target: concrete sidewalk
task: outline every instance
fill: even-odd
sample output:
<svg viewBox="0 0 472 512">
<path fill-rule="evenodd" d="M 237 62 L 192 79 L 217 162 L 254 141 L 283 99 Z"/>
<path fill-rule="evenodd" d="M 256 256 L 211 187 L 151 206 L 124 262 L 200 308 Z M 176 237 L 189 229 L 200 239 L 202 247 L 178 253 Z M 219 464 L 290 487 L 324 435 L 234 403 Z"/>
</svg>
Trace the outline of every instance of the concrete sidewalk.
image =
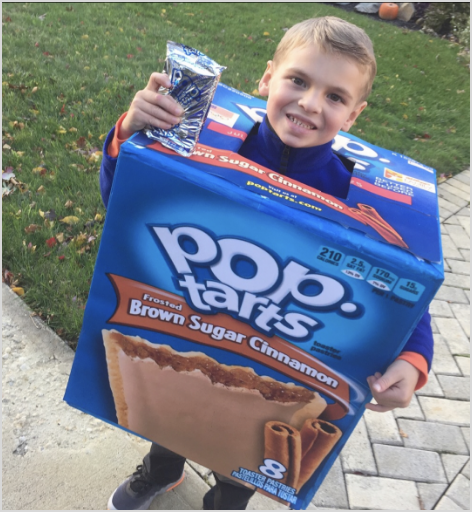
<svg viewBox="0 0 472 512">
<path fill-rule="evenodd" d="M 470 288 L 470 172 L 466 171 L 439 186 L 440 205 L 446 278 L 431 307 L 435 337 L 435 357 L 428 384 L 418 392 L 408 408 L 384 414 L 367 411 L 313 501 L 312 509 L 415 510 L 469 510 L 470 364 L 469 294 Z M 62 400 L 74 354 L 70 348 L 41 322 L 7 286 L 2 284 L 3 374 L 2 378 L 3 446 L 3 510 L 105 510 L 109 494 L 140 462 L 149 447 L 148 443 L 69 407 Z M 186 469 L 187 478 L 181 486 L 154 501 L 150 509 L 171 510 L 202 509 L 202 496 L 213 482 L 209 470 L 190 462 Z M 257 494 L 251 501 L 250 510 L 284 509 L 281 504 Z"/>
</svg>

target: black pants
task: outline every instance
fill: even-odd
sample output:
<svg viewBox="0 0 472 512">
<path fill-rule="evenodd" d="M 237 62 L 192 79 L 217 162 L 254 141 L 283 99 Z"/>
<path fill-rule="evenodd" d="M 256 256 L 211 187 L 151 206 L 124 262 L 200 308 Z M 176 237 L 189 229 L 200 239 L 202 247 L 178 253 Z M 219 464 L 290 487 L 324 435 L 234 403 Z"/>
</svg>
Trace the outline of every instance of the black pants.
<svg viewBox="0 0 472 512">
<path fill-rule="evenodd" d="M 252 497 L 255 491 L 235 481 L 217 473 L 214 473 L 216 485 L 207 492 L 203 499 L 203 505 L 205 510 L 245 510 L 251 497 Z M 150 451 L 144 458 L 143 462 L 150 478 L 163 485 L 166 485 L 177 480 L 183 472 L 185 462 L 185 458 L 157 444 L 152 443 Z"/>
</svg>

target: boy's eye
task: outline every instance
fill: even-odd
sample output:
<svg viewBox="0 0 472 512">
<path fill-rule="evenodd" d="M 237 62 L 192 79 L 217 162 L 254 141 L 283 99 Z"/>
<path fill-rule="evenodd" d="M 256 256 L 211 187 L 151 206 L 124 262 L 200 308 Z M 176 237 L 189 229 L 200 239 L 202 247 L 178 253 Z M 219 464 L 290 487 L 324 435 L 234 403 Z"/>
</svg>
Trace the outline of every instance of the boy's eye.
<svg viewBox="0 0 472 512">
<path fill-rule="evenodd" d="M 333 93 L 328 95 L 328 98 L 335 102 L 341 102 L 344 100 L 338 95 Z"/>
<path fill-rule="evenodd" d="M 301 79 L 297 77 L 292 77 L 291 79 L 294 84 L 299 86 L 303 86 L 304 85 L 304 81 Z"/>
</svg>

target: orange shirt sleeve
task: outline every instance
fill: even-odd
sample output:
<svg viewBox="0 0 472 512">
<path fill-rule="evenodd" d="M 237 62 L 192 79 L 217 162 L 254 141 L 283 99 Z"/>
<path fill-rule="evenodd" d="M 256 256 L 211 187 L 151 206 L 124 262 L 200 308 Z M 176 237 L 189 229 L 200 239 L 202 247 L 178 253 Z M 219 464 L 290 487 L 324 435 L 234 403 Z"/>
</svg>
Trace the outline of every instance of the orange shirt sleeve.
<svg viewBox="0 0 472 512">
<path fill-rule="evenodd" d="M 428 377 L 428 365 L 426 359 L 420 354 L 413 352 L 405 351 L 400 354 L 398 358 L 399 359 L 407 361 L 420 371 L 420 375 L 416 386 L 415 391 L 423 387 L 427 383 Z"/>
<path fill-rule="evenodd" d="M 119 136 L 121 126 L 127 114 L 127 112 L 120 117 L 115 126 L 115 130 L 114 135 L 112 142 L 108 145 L 107 151 L 108 155 L 113 158 L 117 158 L 119 153 L 120 147 L 127 139 L 120 139 Z"/>
</svg>

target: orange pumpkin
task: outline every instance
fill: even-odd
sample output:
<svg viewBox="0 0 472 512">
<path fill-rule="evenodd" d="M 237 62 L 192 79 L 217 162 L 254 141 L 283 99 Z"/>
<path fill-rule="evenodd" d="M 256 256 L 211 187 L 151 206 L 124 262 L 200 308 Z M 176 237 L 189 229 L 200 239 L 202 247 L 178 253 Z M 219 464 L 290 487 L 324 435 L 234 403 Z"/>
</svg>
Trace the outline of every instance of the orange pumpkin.
<svg viewBox="0 0 472 512">
<path fill-rule="evenodd" d="M 393 3 L 382 3 L 379 10 L 379 16 L 381 19 L 388 20 L 393 20 L 397 18 L 399 7 L 397 4 Z"/>
</svg>

